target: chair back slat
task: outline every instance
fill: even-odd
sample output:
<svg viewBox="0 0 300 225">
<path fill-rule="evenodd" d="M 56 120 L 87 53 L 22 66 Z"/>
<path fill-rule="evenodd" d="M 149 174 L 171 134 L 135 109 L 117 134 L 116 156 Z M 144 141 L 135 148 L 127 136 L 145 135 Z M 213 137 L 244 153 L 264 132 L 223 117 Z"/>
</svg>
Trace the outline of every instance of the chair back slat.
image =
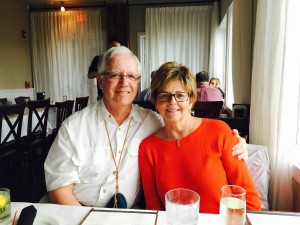
<svg viewBox="0 0 300 225">
<path fill-rule="evenodd" d="M 0 108 L 0 130 L 1 128 L 0 137 L 0 145 L 4 145 L 10 141 L 11 137 L 16 141 L 20 139 L 21 137 L 21 132 L 23 120 L 24 111 L 25 107 L 25 102 L 21 104 L 2 106 Z M 2 138 L 3 130 L 3 122 L 6 122 L 9 128 L 9 132 L 3 137 Z"/>
<path fill-rule="evenodd" d="M 76 112 L 83 109 L 84 108 L 88 105 L 89 96 L 85 96 L 87 97 L 77 97 L 75 101 L 75 112 Z"/>
</svg>

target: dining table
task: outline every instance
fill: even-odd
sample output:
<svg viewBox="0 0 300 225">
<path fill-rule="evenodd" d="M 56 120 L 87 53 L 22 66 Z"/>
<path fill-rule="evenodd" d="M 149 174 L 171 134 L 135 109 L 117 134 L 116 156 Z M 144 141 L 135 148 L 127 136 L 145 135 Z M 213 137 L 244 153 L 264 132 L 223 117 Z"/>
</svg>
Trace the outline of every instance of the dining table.
<svg viewBox="0 0 300 225">
<path fill-rule="evenodd" d="M 141 213 L 146 215 L 152 212 L 157 214 L 156 220 L 152 224 L 161 225 L 167 225 L 166 212 L 164 211 L 157 211 L 133 209 L 118 209 L 96 208 L 85 206 L 70 206 L 47 203 L 38 203 L 16 202 L 12 202 L 11 205 L 12 216 L 3 224 L 7 225 L 11 225 L 15 214 L 16 214 L 15 224 L 17 224 L 18 219 L 23 208 L 32 205 L 37 209 L 36 218 L 34 224 L 64 225 L 80 225 L 84 221 L 85 221 L 91 210 L 101 211 L 102 215 L 95 224 L 101 225 L 104 224 L 116 225 L 121 224 L 119 225 L 129 224 L 121 220 L 121 217 L 118 217 L 120 223 L 105 223 L 103 222 L 106 215 L 118 215 L 122 211 L 123 215 L 135 213 Z M 281 225 L 285 224 L 292 225 L 300 225 L 300 213 L 288 212 L 257 211 L 247 211 L 247 216 L 249 219 L 247 222 L 248 225 Z M 214 225 L 221 224 L 219 214 L 215 214 L 199 213 L 198 225 Z M 130 223 L 132 225 L 136 224 L 143 225 L 143 221 L 134 221 Z M 48 221 L 44 223 L 43 221 Z"/>
</svg>

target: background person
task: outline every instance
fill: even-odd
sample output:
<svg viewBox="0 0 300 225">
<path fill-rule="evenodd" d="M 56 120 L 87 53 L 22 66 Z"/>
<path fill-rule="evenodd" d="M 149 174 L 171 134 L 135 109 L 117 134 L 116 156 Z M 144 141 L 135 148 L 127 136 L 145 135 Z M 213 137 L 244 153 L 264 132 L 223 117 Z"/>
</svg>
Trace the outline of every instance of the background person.
<svg viewBox="0 0 300 225">
<path fill-rule="evenodd" d="M 209 76 L 207 72 L 205 71 L 203 71 L 196 74 L 197 90 L 197 101 L 223 101 L 222 93 L 221 93 L 219 89 L 212 87 L 209 84 Z"/>
<path fill-rule="evenodd" d="M 110 48 L 104 55 L 99 71 L 98 82 L 103 92 L 103 99 L 70 116 L 63 122 L 47 156 L 44 167 L 46 184 L 51 202 L 58 204 L 95 206 L 100 207 L 114 207 L 114 201 L 118 194 L 125 197 L 126 205 L 117 201 L 117 207 L 132 207 L 137 204 L 140 198 L 140 175 L 138 163 L 139 145 L 142 140 L 155 132 L 164 125 L 160 115 L 151 110 L 142 108 L 132 103 L 137 93 L 141 70 L 140 64 L 136 56 L 125 46 Z M 245 139 L 239 137 L 240 143 L 233 148 L 233 155 L 238 154 L 242 158 L 247 157 L 247 153 Z"/>
<path fill-rule="evenodd" d="M 146 208 L 152 210 L 165 210 L 165 195 L 170 189 L 183 188 L 190 189 L 196 192 L 200 195 L 201 203 L 200 212 L 205 213 L 219 213 L 220 192 L 222 185 L 231 184 L 242 186 L 246 190 L 247 196 L 246 204 L 248 210 L 259 210 L 261 206 L 260 199 L 250 172 L 245 162 L 239 160 L 231 155 L 231 149 L 238 141 L 227 124 L 222 121 L 204 118 L 193 117 L 190 112 L 197 96 L 195 78 L 189 68 L 175 62 L 169 62 L 162 65 L 156 72 L 151 83 L 151 99 L 159 113 L 163 118 L 165 125 L 151 136 L 142 141 L 140 145 L 139 158 L 139 165 L 146 204 Z"/>
<path fill-rule="evenodd" d="M 145 101 L 150 101 L 151 89 L 150 87 L 144 90 L 140 93 L 140 100 Z M 153 76 L 154 76 L 155 72 L 156 71 L 152 71 L 151 74 L 151 80 Z"/>
<path fill-rule="evenodd" d="M 98 74 L 99 76 L 98 69 L 98 65 L 101 65 L 102 58 L 104 54 L 105 53 L 98 55 L 94 57 L 92 61 L 90 66 L 89 67 L 88 74 L 88 78 L 91 79 L 97 78 Z M 119 41 L 114 40 L 109 42 L 109 45 L 108 49 L 112 47 L 118 47 L 122 45 L 118 42 Z M 97 82 L 97 96 L 98 94 L 97 100 L 101 99 L 103 96 L 103 95 L 102 91 Z"/>
<path fill-rule="evenodd" d="M 218 88 L 222 94 L 223 99 L 225 98 L 225 94 L 221 88 L 220 86 L 220 82 L 219 78 L 215 77 L 214 77 L 210 79 L 209 84 L 211 87 Z"/>
</svg>

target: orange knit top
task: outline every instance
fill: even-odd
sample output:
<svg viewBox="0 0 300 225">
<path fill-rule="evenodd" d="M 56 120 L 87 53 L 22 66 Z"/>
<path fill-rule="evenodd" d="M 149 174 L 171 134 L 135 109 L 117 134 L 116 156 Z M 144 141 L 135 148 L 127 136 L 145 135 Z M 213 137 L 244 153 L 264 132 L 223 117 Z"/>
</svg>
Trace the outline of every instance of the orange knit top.
<svg viewBox="0 0 300 225">
<path fill-rule="evenodd" d="M 219 213 L 220 191 L 221 187 L 226 184 L 232 184 L 242 186 L 246 191 L 246 200 L 247 210 L 260 210 L 261 206 L 260 199 L 251 175 L 246 164 L 243 160 L 238 160 L 236 156 L 232 157 L 232 148 L 238 141 L 227 124 L 222 121 L 209 119 L 202 119 L 202 122 L 198 128 L 189 135 L 179 140 L 169 141 L 164 141 L 153 135 L 143 140 L 140 145 L 139 156 L 139 164 L 146 205 L 146 209 L 157 210 L 165 210 L 165 193 L 171 189 L 180 188 L 186 188 L 196 191 L 200 196 L 200 212 L 205 213 Z"/>
</svg>

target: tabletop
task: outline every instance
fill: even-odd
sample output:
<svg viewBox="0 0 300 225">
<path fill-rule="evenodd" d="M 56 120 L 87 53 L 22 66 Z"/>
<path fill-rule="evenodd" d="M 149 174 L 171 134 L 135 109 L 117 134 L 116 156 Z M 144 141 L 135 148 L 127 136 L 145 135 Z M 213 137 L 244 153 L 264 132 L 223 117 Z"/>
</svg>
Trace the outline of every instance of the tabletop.
<svg viewBox="0 0 300 225">
<path fill-rule="evenodd" d="M 77 206 L 68 206 L 52 204 L 44 203 L 36 203 L 12 202 L 12 215 L 10 219 L 6 221 L 3 225 L 11 225 L 14 213 L 17 211 L 16 218 L 18 219 L 22 209 L 27 206 L 32 205 L 37 209 L 37 216 L 41 217 L 43 215 L 49 218 L 55 218 L 55 220 L 59 222 L 58 225 L 79 225 L 90 211 L 93 207 Z M 300 225 L 300 213 L 293 213 L 273 212 L 261 211 L 259 212 L 251 212 L 247 213 L 252 225 L 280 225 L 284 224 L 293 225 Z M 220 224 L 220 218 L 218 214 L 208 214 L 200 213 L 199 216 L 198 225 L 213 225 Z M 165 211 L 158 211 L 157 225 L 167 225 L 166 219 L 166 215 Z M 47 224 L 56 225 L 57 223 L 53 223 L 48 222 Z M 112 209 L 117 211 L 119 209 Z"/>
</svg>

